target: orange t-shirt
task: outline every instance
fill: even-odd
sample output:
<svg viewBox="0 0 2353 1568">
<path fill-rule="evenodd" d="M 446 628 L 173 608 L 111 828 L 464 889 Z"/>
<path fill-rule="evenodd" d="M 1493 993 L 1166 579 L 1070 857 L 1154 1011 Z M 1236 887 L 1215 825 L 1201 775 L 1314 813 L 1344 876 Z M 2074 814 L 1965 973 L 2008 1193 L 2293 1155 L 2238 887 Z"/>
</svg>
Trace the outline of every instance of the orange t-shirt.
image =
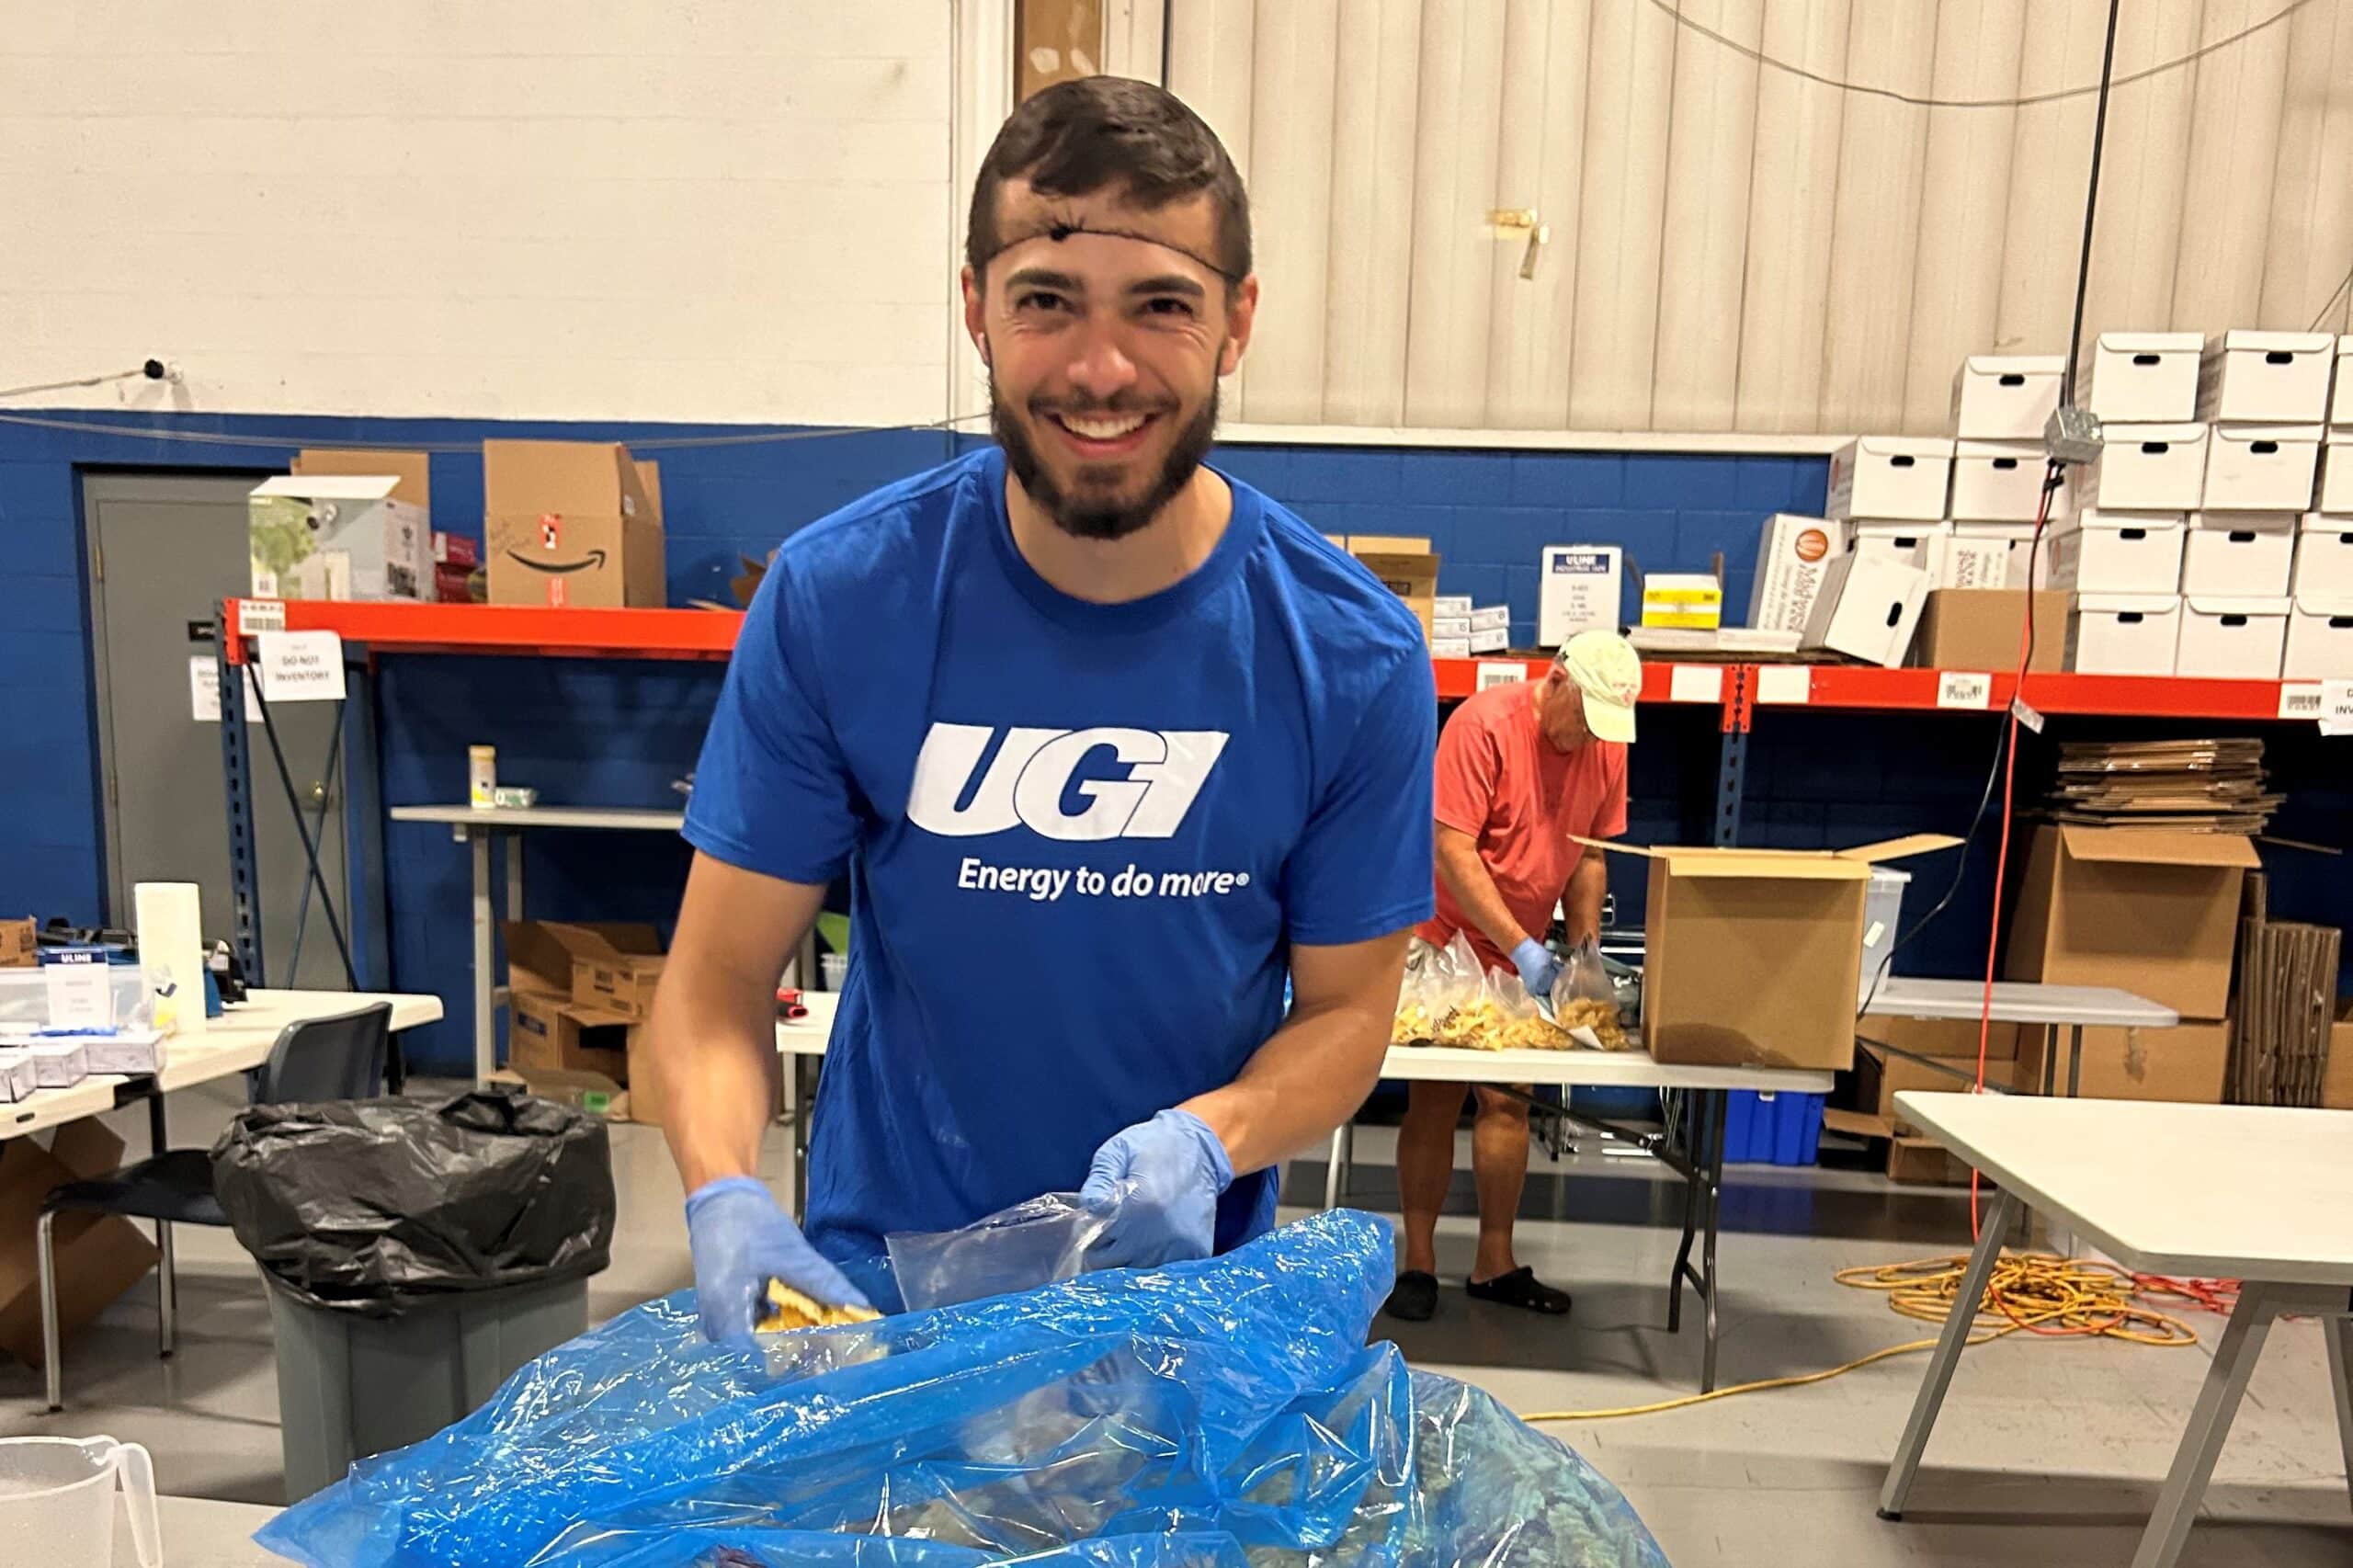
<svg viewBox="0 0 2353 1568">
<path fill-rule="evenodd" d="M 1437 823 L 1473 835 L 1483 865 L 1513 916 L 1526 931 L 1540 939 L 1584 849 L 1570 835 L 1607 838 L 1623 835 L 1627 824 L 1626 747 L 1595 738 L 1572 754 L 1559 753 L 1540 733 L 1532 704 L 1535 687 L 1523 683 L 1488 688 L 1461 702 L 1443 726 L 1436 754 L 1434 814 Z M 1440 877 L 1436 879 L 1436 916 L 1415 929 L 1423 938 L 1441 947 L 1462 930 L 1490 969 L 1509 969 L 1510 961 L 1465 915 Z"/>
</svg>

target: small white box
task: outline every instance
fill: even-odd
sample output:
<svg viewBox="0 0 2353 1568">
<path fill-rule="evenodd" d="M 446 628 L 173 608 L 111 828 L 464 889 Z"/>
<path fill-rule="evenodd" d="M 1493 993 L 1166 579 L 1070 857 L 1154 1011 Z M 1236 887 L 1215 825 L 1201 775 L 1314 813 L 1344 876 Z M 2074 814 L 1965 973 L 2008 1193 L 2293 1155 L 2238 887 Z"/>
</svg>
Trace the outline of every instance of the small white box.
<svg viewBox="0 0 2353 1568">
<path fill-rule="evenodd" d="M 1540 553 L 1538 640 L 1540 646 L 1558 647 L 1584 630 L 1617 631 L 1622 623 L 1622 550 L 1616 546 L 1571 545 L 1545 547 Z"/>
<path fill-rule="evenodd" d="M 2196 418 L 2204 337 L 2196 332 L 2119 333 L 2099 334 L 2085 386 L 2085 406 L 2105 424 L 2186 423 Z"/>
<path fill-rule="evenodd" d="M 2197 594 L 2185 597 L 2175 667 L 2176 674 L 2203 677 L 2239 679 L 2277 679 L 2281 673 L 2290 605 L 2286 597 L 2236 597 Z"/>
<path fill-rule="evenodd" d="M 2066 669 L 2082 673 L 2159 676 L 2174 673 L 2183 603 L 2177 595 L 2078 594 L 2069 619 Z"/>
<path fill-rule="evenodd" d="M 2074 496 L 2076 506 L 2127 511 L 2186 513 L 2201 506 L 2208 457 L 2209 427 L 2201 424 L 2117 425 L 2105 428 L 2101 454 L 2075 482 Z"/>
<path fill-rule="evenodd" d="M 2312 513 L 2301 519 L 2290 581 L 2290 593 L 2297 597 L 2353 597 L 2353 517 Z"/>
<path fill-rule="evenodd" d="M 2186 529 L 2185 516 L 2175 513 L 2130 513 L 2091 508 L 2066 519 L 2045 539 L 2050 563 L 2048 586 L 2106 595 L 2174 595 L 2181 591 Z"/>
<path fill-rule="evenodd" d="M 2007 563 L 2004 578 L 1983 585 L 1992 587 L 2027 587 L 2030 570 L 2036 579 L 2035 586 L 2050 587 L 2051 538 L 2063 518 L 2055 515 L 2046 526 L 2040 553 L 2033 547 L 2035 526 L 2030 522 L 1956 521 L 1951 548 L 1947 556 L 1946 575 L 1961 570 L 1955 563 L 1955 553 L 1961 550 L 1963 540 L 2000 541 L 2006 548 Z"/>
<path fill-rule="evenodd" d="M 1434 616 L 1430 625 L 1430 636 L 1435 639 L 1466 638 L 1472 629 L 1468 615 L 1459 616 Z"/>
<path fill-rule="evenodd" d="M 2186 539 L 2182 577 L 2185 592 L 2221 597 L 2276 597 L 2290 593 L 2292 560 L 2296 545 L 2298 518 L 2280 513 L 2201 513 L 2192 516 Z"/>
<path fill-rule="evenodd" d="M 1915 567 L 1935 577 L 1942 573 L 1946 547 L 1953 533 L 1953 524 L 1948 521 L 1927 523 L 1870 519 L 1853 523 L 1849 552 L 1881 561 Z"/>
<path fill-rule="evenodd" d="M 1828 517 L 1936 521 L 1945 517 L 1954 443 L 1947 438 L 1867 435 L 1847 445 L 1831 456 L 1825 513 Z"/>
<path fill-rule="evenodd" d="M 1431 657 L 1435 659 L 1452 658 L 1466 658 L 1471 656 L 1470 638 L 1466 635 L 1458 637 L 1432 637 L 1429 643 Z"/>
<path fill-rule="evenodd" d="M 401 481 L 394 476 L 297 474 L 268 479 L 248 493 L 249 583 L 256 597 L 352 600 L 430 600 L 435 580 L 430 524 L 424 508 L 392 496 Z"/>
<path fill-rule="evenodd" d="M 1801 640 L 1802 648 L 1831 650 L 1890 668 L 1903 665 L 1933 581 L 1932 574 L 1913 566 L 1850 552 L 1834 562 L 1824 574 Z"/>
<path fill-rule="evenodd" d="M 0 1103 L 13 1103 L 28 1098 L 38 1090 L 34 1066 L 29 1058 L 21 1051 L 0 1050 Z"/>
<path fill-rule="evenodd" d="M 2281 676 L 2284 680 L 2353 678 L 2353 596 L 2338 597 L 2295 597 L 2290 617 Z"/>
<path fill-rule="evenodd" d="M 1848 528 L 1845 522 L 1790 514 L 1774 514 L 1762 526 L 1746 623 L 1753 629 L 1802 631 L 1828 562 L 1846 552 Z"/>
<path fill-rule="evenodd" d="M 1509 634 L 1507 627 L 1475 629 L 1467 639 L 1471 654 L 1505 652 L 1509 647 Z"/>
<path fill-rule="evenodd" d="M 159 1029 L 119 1028 L 111 1036 L 89 1036 L 85 1041 L 85 1061 L 89 1074 L 150 1075 L 162 1072 L 166 1062 L 165 1035 Z"/>
<path fill-rule="evenodd" d="M 2323 513 L 2353 514 L 2353 427 L 2330 430 L 2323 449 L 2316 506 Z"/>
<path fill-rule="evenodd" d="M 1507 605 L 1474 607 L 1468 615 L 1472 633 L 1495 630 L 1507 630 L 1510 623 L 1510 612 Z"/>
<path fill-rule="evenodd" d="M 2353 428 L 2353 334 L 2340 335 L 2336 340 L 2333 398 L 2329 418 L 2334 425 Z"/>
<path fill-rule="evenodd" d="M 2047 458 L 2040 443 L 1959 439 L 1955 444 L 1949 516 L 1957 520 L 2032 522 L 2040 513 L 2042 485 L 2047 472 Z M 2063 477 L 2061 488 L 2052 498 L 2050 514 L 2057 517 L 2070 509 L 2068 486 Z"/>
<path fill-rule="evenodd" d="M 36 1084 L 44 1089 L 70 1087 L 82 1082 L 88 1074 L 85 1048 L 83 1040 L 77 1039 L 67 1040 L 36 1040 L 29 1042 L 16 1042 L 33 1065 Z"/>
<path fill-rule="evenodd" d="M 1468 595 L 1440 595 L 1433 597 L 1432 612 L 1434 619 L 1468 618 L 1472 612 L 1472 597 Z"/>
<path fill-rule="evenodd" d="M 1972 356 L 1965 359 L 1954 377 L 1953 415 L 1955 435 L 1963 439 L 2008 440 L 2040 440 L 2058 402 L 2065 362 L 2063 355 Z"/>
<path fill-rule="evenodd" d="M 2329 334 L 2234 330 L 2209 337 L 2202 358 L 2198 415 L 2204 420 L 2288 425 L 2324 422 L 2328 416 L 2335 338 Z"/>
<path fill-rule="evenodd" d="M 2218 511 L 2279 510 L 2301 513 L 2312 509 L 2324 426 L 2315 424 L 2285 426 L 2221 425 L 2214 428 L 2211 441 L 2200 509 Z"/>
</svg>

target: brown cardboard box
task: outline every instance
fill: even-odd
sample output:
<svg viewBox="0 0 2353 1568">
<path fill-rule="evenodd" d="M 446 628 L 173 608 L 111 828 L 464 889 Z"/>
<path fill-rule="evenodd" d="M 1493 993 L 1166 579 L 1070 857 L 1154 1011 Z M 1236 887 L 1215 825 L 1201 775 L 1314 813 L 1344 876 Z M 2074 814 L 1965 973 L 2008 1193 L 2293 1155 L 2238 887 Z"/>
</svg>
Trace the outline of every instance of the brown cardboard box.
<svg viewBox="0 0 2353 1568">
<path fill-rule="evenodd" d="M 1895 1117 L 1894 1096 L 1900 1092 L 1962 1093 L 1973 1088 L 1975 1063 L 1949 1061 L 1942 1071 L 1868 1045 L 1859 1046 L 1855 1059 L 1856 1108 L 1882 1119 L 1900 1131 L 1911 1126 Z M 2006 1084 L 2010 1069 L 2007 1063 L 1990 1063 L 1988 1076 L 1991 1081 Z"/>
<path fill-rule="evenodd" d="M 415 506 L 429 517 L 429 458 L 426 452 L 351 449 L 304 449 L 298 450 L 290 470 L 294 474 L 314 476 L 393 476 L 398 482 L 390 494 L 392 499 Z"/>
<path fill-rule="evenodd" d="M 60 1127 L 47 1149 L 30 1136 L 0 1142 L 0 1347 L 29 1367 L 42 1365 L 35 1237 L 40 1204 L 51 1187 L 74 1178 L 98 1176 L 122 1165 L 123 1142 L 94 1119 Z M 59 1217 L 54 1233 L 61 1332 L 68 1338 L 153 1267 L 158 1255 L 142 1230 L 125 1219 L 94 1214 L 65 1214 Z"/>
<path fill-rule="evenodd" d="M 1964 1060 L 1973 1064 L 1978 1054 L 1980 1028 L 1976 1020 L 1936 1020 L 1900 1018 L 1870 1014 L 1859 1021 L 1856 1031 L 1864 1039 L 1924 1056 Z M 1987 1031 L 1985 1056 L 1989 1062 L 2006 1062 L 2016 1059 L 2019 1028 L 2012 1023 L 1994 1022 Z"/>
<path fill-rule="evenodd" d="M 596 1070 L 627 1084 L 626 1040 L 608 1032 L 607 1025 L 630 1025 L 642 1016 L 620 1013 L 592 996 L 577 997 L 574 987 L 581 965 L 604 961 L 609 954 L 658 950 L 659 939 L 654 926 L 639 924 L 574 924 L 525 921 L 502 923 L 506 953 L 510 1015 L 509 1061 L 538 1067 Z"/>
<path fill-rule="evenodd" d="M 1644 848 L 1616 842 L 1578 839 L 1607 853 L 1635 854 L 1649 859 L 1643 1025 L 1645 1048 L 1661 1063 L 1844 1069 L 1851 1065 L 1867 891 L 1871 865 L 1955 845 L 1951 837 L 1923 835 L 1838 851 L 1799 851 L 1672 846 Z"/>
<path fill-rule="evenodd" d="M 2047 824 L 2038 827 L 2021 884 L 2006 955 L 2005 974 L 2014 980 L 2112 986 L 2149 998 L 2189 1018 L 2218 1018 L 2228 1010 L 2242 880 L 2259 861 L 2250 840 L 2237 835 Z"/>
<path fill-rule="evenodd" d="M 485 532 L 489 603 L 579 607 L 658 607 L 666 602 L 663 527 L 658 504 L 647 489 L 640 468 L 620 444 L 493 440 L 484 442 Z"/>
<path fill-rule="evenodd" d="M 1972 671 L 2007 672 L 2017 669 L 2020 627 L 2029 596 L 2025 589 L 1947 589 L 1930 591 L 1908 662 L 1919 666 Z M 2029 671 L 2063 671 L 2071 596 L 2062 591 L 2042 591 L 2032 595 L 2036 620 Z"/>
<path fill-rule="evenodd" d="M 596 1071 L 513 1065 L 490 1075 L 490 1085 L 507 1085 L 606 1119 L 625 1121 L 630 1119 L 631 1095 L 611 1078 Z"/>
<path fill-rule="evenodd" d="M 517 1069 L 545 1069 L 594 1072 L 624 1085 L 628 1081 L 628 1043 L 630 1032 L 639 1025 L 622 1016 L 539 993 L 517 992 L 510 998 L 509 1066 Z"/>
<path fill-rule="evenodd" d="M 1441 557 L 1432 551 L 1430 539 L 1412 536 L 1352 535 L 1347 538 L 1347 549 L 1408 606 L 1420 620 L 1426 640 L 1429 637 Z"/>
<path fill-rule="evenodd" d="M 1887 1172 L 1890 1180 L 1907 1185 L 1963 1185 L 1969 1181 L 1970 1167 L 1934 1140 L 1923 1137 L 1900 1136 L 1891 1139 Z"/>
<path fill-rule="evenodd" d="M 2320 1104 L 2328 1108 L 2353 1110 L 2353 1019 L 2342 1019 L 2332 1024 L 2329 1053 L 2321 1086 Z"/>
<path fill-rule="evenodd" d="M 650 926 L 604 928 L 584 933 L 588 939 L 573 949 L 571 1000 L 575 1008 L 594 1009 L 631 1021 L 642 1021 L 648 1017 L 665 959 L 656 935 Z"/>
<path fill-rule="evenodd" d="M 2077 1089 L 2079 1097 L 2214 1104 L 2222 1102 L 2231 1030 L 2226 1021 L 2191 1019 L 2169 1028 L 2086 1028 L 2083 1031 L 2083 1067 Z M 2053 1055 L 2053 1093 L 2064 1095 L 2070 1069 L 2067 1030 L 2022 1029 L 2021 1049 L 2014 1068 L 2013 1085 L 2019 1093 L 2040 1094 L 2046 1050 Z"/>
<path fill-rule="evenodd" d="M 507 958 L 507 983 L 512 992 L 532 992 L 569 1001 L 574 995 L 574 965 L 576 958 L 599 955 L 608 950 L 658 951 L 659 938 L 653 926 L 632 923 L 567 923 L 539 921 L 508 921 L 501 925 Z"/>
<path fill-rule="evenodd" d="M 0 967 L 28 967 L 38 964 L 37 922 L 31 918 L 0 920 Z"/>
</svg>

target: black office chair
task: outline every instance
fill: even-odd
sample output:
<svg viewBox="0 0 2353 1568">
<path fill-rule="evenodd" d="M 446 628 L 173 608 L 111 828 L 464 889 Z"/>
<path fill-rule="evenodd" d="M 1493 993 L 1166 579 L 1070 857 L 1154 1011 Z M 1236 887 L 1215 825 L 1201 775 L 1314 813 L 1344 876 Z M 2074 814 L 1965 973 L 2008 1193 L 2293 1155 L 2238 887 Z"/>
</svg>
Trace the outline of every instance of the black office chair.
<svg viewBox="0 0 2353 1568">
<path fill-rule="evenodd" d="M 48 1410 L 62 1410 L 62 1373 L 52 1230 L 59 1214 L 84 1211 L 153 1221 L 159 1253 L 159 1355 L 170 1358 L 176 1346 L 176 1291 L 171 1226 L 181 1223 L 226 1227 L 229 1222 L 213 1194 L 209 1149 L 170 1149 L 103 1176 L 61 1185 L 46 1195 L 38 1224 L 37 1249 Z M 274 1041 L 268 1060 L 249 1077 L 249 1098 L 256 1104 L 323 1101 L 372 1097 L 384 1092 L 392 1006 L 379 1002 L 352 1013 L 290 1024 Z"/>
</svg>

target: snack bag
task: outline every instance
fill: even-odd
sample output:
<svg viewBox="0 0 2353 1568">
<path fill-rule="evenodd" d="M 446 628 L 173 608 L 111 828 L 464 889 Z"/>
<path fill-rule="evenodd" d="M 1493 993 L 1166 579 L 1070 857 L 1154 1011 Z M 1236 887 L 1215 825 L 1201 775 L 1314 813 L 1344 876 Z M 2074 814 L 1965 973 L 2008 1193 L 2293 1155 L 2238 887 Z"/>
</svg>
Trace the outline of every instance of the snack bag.
<svg viewBox="0 0 2353 1568">
<path fill-rule="evenodd" d="M 1392 1033 L 1392 1045 L 1427 1045 L 1435 1034 L 1437 1017 L 1429 1002 L 1433 963 L 1438 951 L 1418 940 L 1412 944 L 1404 973 Z"/>
<path fill-rule="evenodd" d="M 1491 1038 L 1500 1019 L 1484 968 L 1465 933 L 1459 931 L 1432 961 L 1434 992 L 1429 1001 L 1438 1022 L 1433 1038 L 1436 1044 L 1470 1049 L 1494 1049 Z"/>
<path fill-rule="evenodd" d="M 1634 1043 L 1620 1024 L 1616 991 L 1596 939 L 1589 937 L 1574 950 L 1555 982 L 1552 995 L 1554 1020 L 1578 1042 L 1594 1049 L 1619 1051 L 1632 1049 Z"/>
<path fill-rule="evenodd" d="M 1575 1044 L 1568 1032 L 1548 1017 L 1514 972 L 1497 971 L 1487 975 L 1487 983 L 1500 1016 L 1492 1048 L 1514 1050 L 1569 1050 Z"/>
</svg>

